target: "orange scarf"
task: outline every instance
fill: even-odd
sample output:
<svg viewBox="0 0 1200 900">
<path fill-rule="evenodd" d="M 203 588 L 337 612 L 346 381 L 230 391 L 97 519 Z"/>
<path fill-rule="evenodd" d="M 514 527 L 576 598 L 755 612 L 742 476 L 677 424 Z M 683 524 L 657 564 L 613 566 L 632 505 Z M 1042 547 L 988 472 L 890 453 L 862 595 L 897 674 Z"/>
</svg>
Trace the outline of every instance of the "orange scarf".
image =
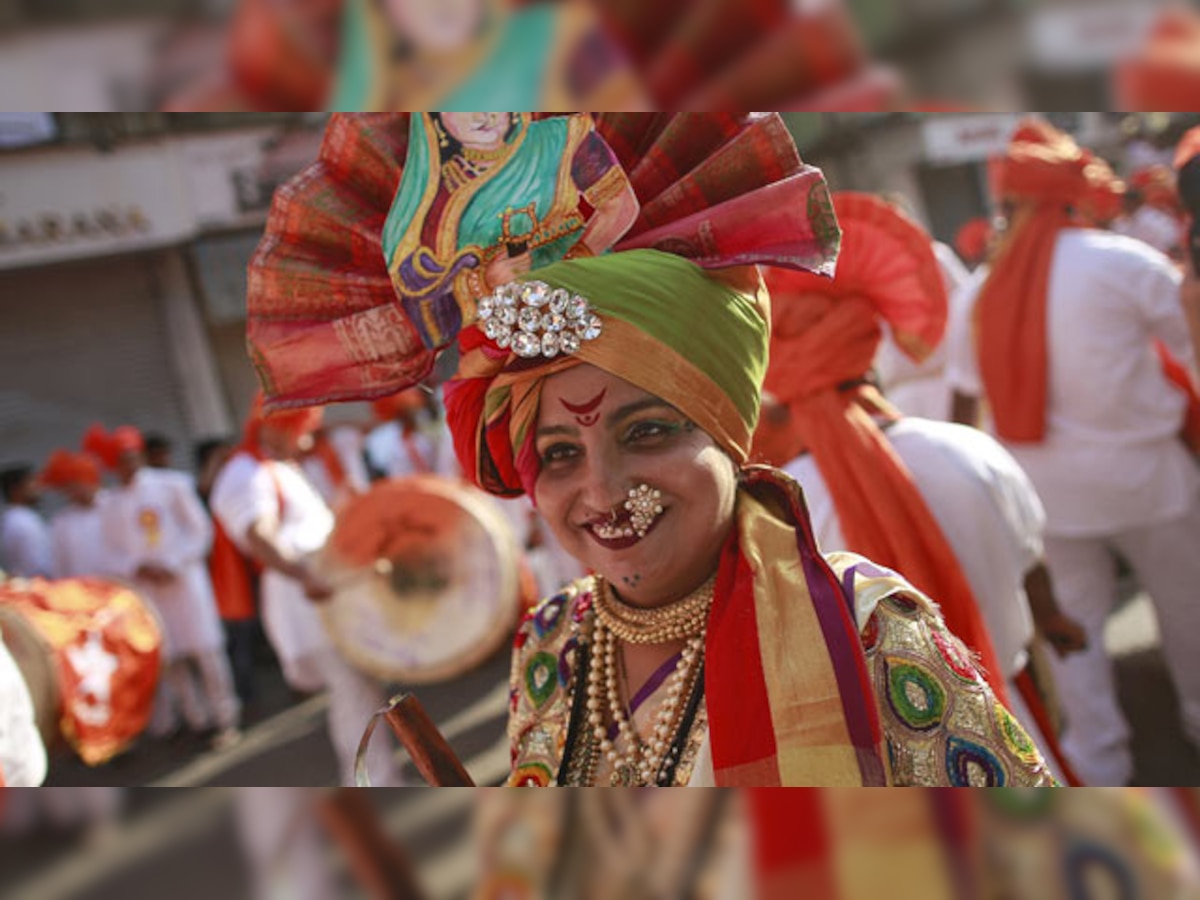
<svg viewBox="0 0 1200 900">
<path fill-rule="evenodd" d="M 838 391 L 838 384 L 857 378 L 869 369 L 881 334 L 872 305 L 862 297 L 833 299 L 808 295 L 789 305 L 814 313 L 811 323 L 799 334 L 780 328 L 773 337 L 766 387 L 790 407 L 796 440 L 811 453 L 828 486 L 849 549 L 903 574 L 913 585 L 940 603 L 948 628 L 977 653 L 995 694 L 1004 700 L 1006 668 L 1000 664 L 975 597 L 955 555 L 907 469 L 859 399 L 884 410 L 887 406 L 872 388 Z"/>
<path fill-rule="evenodd" d="M 1006 441 L 1040 443 L 1044 438 L 1048 383 L 1047 298 L 1052 264 L 1060 231 L 1074 224 L 1070 207 L 1086 194 L 1088 158 L 1071 138 L 1039 120 L 1022 124 L 1011 143 L 1000 174 L 1000 192 L 1017 206 L 976 306 L 980 371 L 998 434 Z"/>
<path fill-rule="evenodd" d="M 833 199 L 843 231 L 842 251 L 835 280 L 773 269 L 764 272 L 772 297 L 772 335 L 765 389 L 791 409 L 788 456 L 771 461 L 781 465 L 807 447 L 825 479 L 849 549 L 896 570 L 941 605 L 949 629 L 977 653 L 998 698 L 1005 698 L 1005 667 L 1000 665 L 976 600 L 953 551 L 907 470 L 874 420 L 871 413 L 896 414 L 875 390 L 864 385 L 846 389 L 870 370 L 882 334 L 880 320 L 887 319 L 897 342 L 916 360 L 928 354 L 940 339 L 948 303 L 930 238 L 919 227 L 875 197 L 839 194 Z"/>
</svg>

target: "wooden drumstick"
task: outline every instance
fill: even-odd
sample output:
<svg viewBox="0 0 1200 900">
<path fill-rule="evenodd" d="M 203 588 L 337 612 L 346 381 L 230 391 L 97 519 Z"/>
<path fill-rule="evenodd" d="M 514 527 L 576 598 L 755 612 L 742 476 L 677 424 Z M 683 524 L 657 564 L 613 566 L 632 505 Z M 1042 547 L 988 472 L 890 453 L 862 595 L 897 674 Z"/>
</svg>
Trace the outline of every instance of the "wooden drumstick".
<svg viewBox="0 0 1200 900">
<path fill-rule="evenodd" d="M 402 849 L 385 833 L 368 795 L 358 790 L 342 788 L 334 791 L 318 804 L 317 813 L 324 826 L 346 854 L 349 867 L 359 884 L 373 900 L 424 900 L 425 894 L 420 887 L 415 871 Z"/>
<path fill-rule="evenodd" d="M 392 700 L 385 714 L 385 718 L 396 737 L 408 752 L 421 776 L 429 785 L 437 787 L 475 787 L 473 780 L 420 702 L 414 694 L 404 694 Z"/>
</svg>

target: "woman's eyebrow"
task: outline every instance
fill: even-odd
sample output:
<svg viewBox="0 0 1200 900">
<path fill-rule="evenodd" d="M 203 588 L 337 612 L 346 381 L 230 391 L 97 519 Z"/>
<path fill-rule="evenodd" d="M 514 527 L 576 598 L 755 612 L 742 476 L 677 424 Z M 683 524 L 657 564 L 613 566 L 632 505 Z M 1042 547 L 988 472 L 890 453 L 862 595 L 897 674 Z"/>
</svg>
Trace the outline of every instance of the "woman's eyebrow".
<svg viewBox="0 0 1200 900">
<path fill-rule="evenodd" d="M 635 413 L 652 408 L 661 408 L 673 412 L 677 412 L 676 408 L 660 398 L 651 397 L 622 406 L 607 416 L 605 420 L 606 426 L 610 428 L 623 419 Z"/>
<path fill-rule="evenodd" d="M 535 437 L 539 438 L 545 436 L 555 435 L 578 436 L 579 432 L 574 426 L 562 425 L 556 425 L 554 426 L 547 426 L 537 429 Z"/>
</svg>

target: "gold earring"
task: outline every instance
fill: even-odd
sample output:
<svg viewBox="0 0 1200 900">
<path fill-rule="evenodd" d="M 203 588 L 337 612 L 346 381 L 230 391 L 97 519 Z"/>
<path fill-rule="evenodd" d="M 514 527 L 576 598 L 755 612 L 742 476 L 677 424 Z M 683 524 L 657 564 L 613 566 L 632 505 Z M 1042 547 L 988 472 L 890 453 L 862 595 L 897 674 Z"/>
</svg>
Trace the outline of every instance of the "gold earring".
<svg viewBox="0 0 1200 900">
<path fill-rule="evenodd" d="M 431 117 L 435 131 L 438 137 L 438 142 L 440 147 L 445 148 L 449 146 L 449 140 L 440 121 L 440 119 Z"/>
</svg>

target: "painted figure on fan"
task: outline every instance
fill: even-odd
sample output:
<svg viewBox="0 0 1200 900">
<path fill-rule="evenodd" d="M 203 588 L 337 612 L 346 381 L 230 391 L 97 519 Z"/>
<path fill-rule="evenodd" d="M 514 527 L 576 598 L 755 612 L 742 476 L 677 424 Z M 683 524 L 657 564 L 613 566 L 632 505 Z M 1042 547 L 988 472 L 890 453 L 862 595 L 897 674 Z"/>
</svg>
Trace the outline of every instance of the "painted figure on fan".
<svg viewBox="0 0 1200 900">
<path fill-rule="evenodd" d="M 512 107 L 527 109 L 562 109 L 580 106 L 593 109 L 642 109 L 646 103 L 635 73 L 622 47 L 609 33 L 593 5 L 585 2 L 517 3 L 510 0 L 346 0 L 343 23 L 334 110 L 481 109 Z"/>
<path fill-rule="evenodd" d="M 535 121 L 526 113 L 415 113 L 410 121 L 409 151 L 402 179 L 383 231 L 383 246 L 397 293 L 427 348 L 443 347 L 474 314 L 474 302 L 518 275 L 566 256 L 594 255 L 608 250 L 637 218 L 638 202 L 622 169 L 586 114 Z M 586 221 L 579 207 L 582 199 L 595 210 Z"/>
</svg>

